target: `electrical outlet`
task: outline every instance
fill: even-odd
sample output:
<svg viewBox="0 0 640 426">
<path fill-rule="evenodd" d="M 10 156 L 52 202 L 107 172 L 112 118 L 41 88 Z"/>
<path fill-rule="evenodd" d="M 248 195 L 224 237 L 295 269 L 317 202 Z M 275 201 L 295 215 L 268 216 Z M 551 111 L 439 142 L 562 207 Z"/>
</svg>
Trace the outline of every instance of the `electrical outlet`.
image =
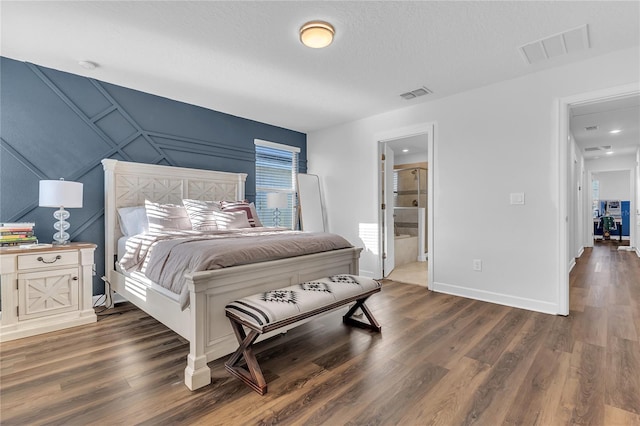
<svg viewBox="0 0 640 426">
<path fill-rule="evenodd" d="M 473 270 L 478 272 L 482 271 L 482 261 L 479 259 L 474 259 L 473 262 Z"/>
</svg>

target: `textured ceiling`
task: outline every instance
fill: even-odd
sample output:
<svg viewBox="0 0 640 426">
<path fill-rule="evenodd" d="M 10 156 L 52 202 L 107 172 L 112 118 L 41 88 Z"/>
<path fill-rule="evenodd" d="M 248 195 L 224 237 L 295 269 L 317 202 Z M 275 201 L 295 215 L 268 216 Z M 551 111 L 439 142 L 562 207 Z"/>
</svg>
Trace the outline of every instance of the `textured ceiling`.
<svg viewBox="0 0 640 426">
<path fill-rule="evenodd" d="M 1 1 L 1 51 L 3 56 L 86 76 L 251 119 L 305 132 L 430 100 L 544 69 L 639 45 L 640 2 L 577 2 L 345 2 L 339 1 L 255 2 L 131 1 L 127 2 L 93 1 L 80 2 L 62 1 L 31 2 Z M 532 66 L 525 63 L 518 49 L 521 45 L 588 23 L 591 49 L 556 58 Z M 336 28 L 335 42 L 323 50 L 305 48 L 299 41 L 297 31 L 304 22 L 316 19 L 330 21 Z M 398 95 L 422 86 L 428 87 L 434 93 L 408 102 Z M 76 65 L 78 60 L 91 60 L 100 65 L 90 72 Z"/>
</svg>

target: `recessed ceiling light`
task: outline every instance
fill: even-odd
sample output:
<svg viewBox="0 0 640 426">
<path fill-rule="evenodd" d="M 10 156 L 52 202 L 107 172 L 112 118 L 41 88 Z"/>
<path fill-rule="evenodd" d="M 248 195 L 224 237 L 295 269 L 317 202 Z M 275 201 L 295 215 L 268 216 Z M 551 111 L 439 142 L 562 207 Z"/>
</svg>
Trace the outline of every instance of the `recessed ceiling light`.
<svg viewBox="0 0 640 426">
<path fill-rule="evenodd" d="M 299 30 L 300 40 L 305 46 L 312 48 L 323 48 L 328 46 L 332 43 L 335 32 L 334 27 L 329 23 L 322 21 L 312 21 L 304 24 Z"/>
<path fill-rule="evenodd" d="M 409 152 L 409 149 L 405 149 L 407 148 L 401 150 L 403 151 L 401 152 L 405 153 Z"/>
<path fill-rule="evenodd" d="M 611 134 L 617 134 L 621 132 L 621 130 L 619 129 L 615 129 L 608 132 Z"/>
<path fill-rule="evenodd" d="M 608 155 L 612 155 L 613 153 L 613 151 L 607 151 L 606 154 Z"/>
<path fill-rule="evenodd" d="M 83 60 L 79 61 L 78 60 L 78 65 L 85 69 L 90 70 L 96 69 L 98 65 L 94 62 Z"/>
</svg>

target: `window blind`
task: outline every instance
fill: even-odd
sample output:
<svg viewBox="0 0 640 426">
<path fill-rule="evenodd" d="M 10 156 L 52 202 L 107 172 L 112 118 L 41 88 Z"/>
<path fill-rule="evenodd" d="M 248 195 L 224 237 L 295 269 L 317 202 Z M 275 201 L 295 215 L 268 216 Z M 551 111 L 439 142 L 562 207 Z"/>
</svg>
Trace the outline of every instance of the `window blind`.
<svg viewBox="0 0 640 426">
<path fill-rule="evenodd" d="M 287 207 L 279 209 L 279 226 L 293 229 L 296 223 L 295 217 L 297 204 L 296 195 L 298 164 L 298 148 L 270 142 L 255 140 L 256 154 L 256 209 L 262 223 L 266 226 L 275 226 L 276 211 L 267 207 L 267 193 L 278 192 L 287 194 Z"/>
</svg>

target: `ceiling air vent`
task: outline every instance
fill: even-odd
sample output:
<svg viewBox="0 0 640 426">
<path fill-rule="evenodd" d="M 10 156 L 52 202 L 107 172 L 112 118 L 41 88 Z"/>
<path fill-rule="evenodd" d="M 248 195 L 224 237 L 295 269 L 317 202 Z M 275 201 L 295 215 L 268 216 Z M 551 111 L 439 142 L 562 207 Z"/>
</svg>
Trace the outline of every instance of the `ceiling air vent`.
<svg viewBox="0 0 640 426">
<path fill-rule="evenodd" d="M 589 48 L 588 26 L 586 24 L 579 27 L 563 32 L 520 46 L 519 49 L 524 59 L 528 64 L 532 64 L 544 61 L 559 56 L 575 52 Z"/>
<path fill-rule="evenodd" d="M 588 131 L 593 131 L 598 130 L 599 126 L 597 125 L 593 125 L 595 126 L 589 126 L 585 127 L 585 130 Z"/>
<path fill-rule="evenodd" d="M 422 86 L 422 87 L 409 92 L 404 93 L 400 95 L 400 96 L 406 100 L 414 99 L 414 98 L 432 93 L 432 91 L 424 86 Z"/>
<path fill-rule="evenodd" d="M 610 145 L 605 145 L 607 146 L 591 147 L 587 147 L 583 150 L 586 152 L 603 151 L 607 151 L 611 150 L 612 146 Z"/>
</svg>

